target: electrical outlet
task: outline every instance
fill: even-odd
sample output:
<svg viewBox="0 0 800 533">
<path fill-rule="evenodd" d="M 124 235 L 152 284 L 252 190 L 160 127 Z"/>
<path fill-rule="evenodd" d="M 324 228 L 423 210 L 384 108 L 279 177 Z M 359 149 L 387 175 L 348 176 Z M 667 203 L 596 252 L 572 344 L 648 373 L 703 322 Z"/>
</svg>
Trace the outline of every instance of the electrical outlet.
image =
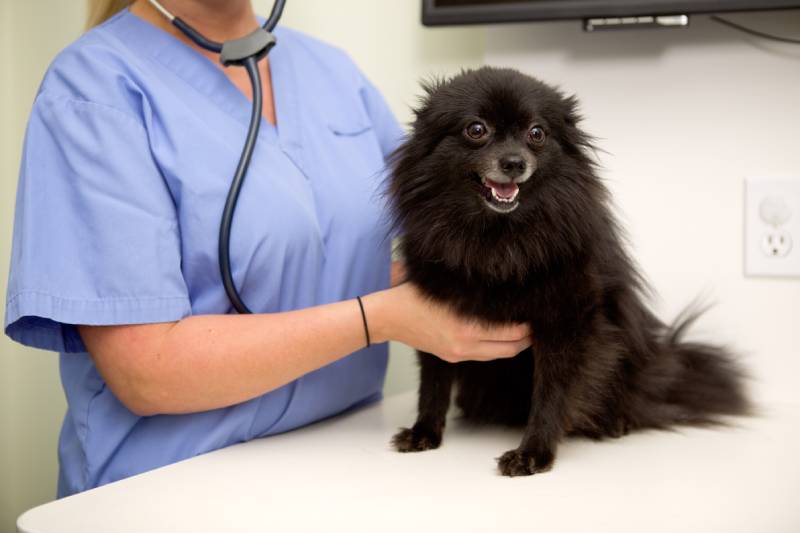
<svg viewBox="0 0 800 533">
<path fill-rule="evenodd" d="M 790 253 L 792 245 L 791 233 L 784 231 L 779 231 L 775 230 L 764 234 L 761 241 L 762 251 L 765 255 L 775 258 L 784 258 Z"/>
<path fill-rule="evenodd" d="M 771 178 L 747 178 L 745 185 L 745 207 L 744 264 L 745 276 L 800 276 L 800 251 L 795 247 L 795 243 L 800 242 L 800 179 Z"/>
</svg>

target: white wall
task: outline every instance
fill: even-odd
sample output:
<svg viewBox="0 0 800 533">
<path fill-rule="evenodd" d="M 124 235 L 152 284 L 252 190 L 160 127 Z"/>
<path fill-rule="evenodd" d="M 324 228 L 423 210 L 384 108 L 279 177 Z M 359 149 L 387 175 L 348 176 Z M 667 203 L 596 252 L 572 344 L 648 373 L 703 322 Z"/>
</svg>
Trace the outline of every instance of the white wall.
<svg viewBox="0 0 800 533">
<path fill-rule="evenodd" d="M 748 279 L 742 274 L 743 206 L 743 177 L 762 174 L 800 176 L 800 46 L 771 43 L 739 34 L 704 17 L 694 17 L 689 30 L 636 30 L 583 34 L 577 22 L 495 27 L 487 31 L 487 63 L 515 67 L 576 93 L 582 99 L 586 130 L 597 136 L 606 178 L 630 232 L 634 253 L 661 298 L 655 304 L 663 317 L 671 318 L 700 292 L 718 303 L 701 322 L 697 332 L 704 338 L 719 339 L 737 348 L 758 377 L 756 392 L 759 398 L 799 398 L 796 376 L 800 375 L 800 279 Z M 787 36 L 800 36 L 800 11 L 729 17 L 741 23 Z"/>
<path fill-rule="evenodd" d="M 8 175 L 8 166 L 6 162 L 11 159 L 11 148 L 13 133 L 5 103 L 11 100 L 11 88 L 9 83 L 0 83 L 0 169 L 4 177 Z M 11 405 L 10 383 L 5 346 L 0 345 L 3 352 L 0 356 L 0 428 L 5 428 L 9 422 Z M 10 30 L 11 26 L 10 17 L 11 10 L 9 2 L 3 1 L 0 5 L 0 49 L 8 50 L 11 42 Z M 6 429 L 0 429 L 0 477 L 5 478 L 11 467 L 11 442 Z M 8 487 L 3 483 L 0 487 L 0 531 L 8 524 L 6 518 L 11 511 L 12 507 L 9 495 L 7 495 Z M 7 258 L 7 250 L 8 239 L 5 231 L 0 234 L 0 254 Z M 7 58 L 8 54 L 2 54 L 0 58 L 0 71 L 8 72 L 11 66 Z M 5 214 L 9 207 L 7 202 L 2 204 L 3 228 L 7 229 L 8 220 Z M 5 187 L 0 193 L 0 202 L 5 202 L 4 198 L 8 196 L 9 191 Z M 0 180 L 4 185 L 8 180 Z M 0 270 L 0 278 L 4 274 Z"/>
<path fill-rule="evenodd" d="M 56 443 L 65 404 L 58 376 L 57 356 L 51 353 L 28 349 L 13 343 L 3 335 L 0 339 L 0 532 L 14 531 L 15 516 L 28 507 L 53 498 L 55 494 L 57 466 Z M 46 66 L 57 52 L 80 33 L 84 17 L 82 5 L 54 0 L 27 2 L 20 0 L 4 0 L 0 6 L 0 38 L 3 52 L 0 57 L 0 166 L 0 294 L 5 298 L 10 249 L 14 203 L 23 131 L 33 98 Z"/>
</svg>

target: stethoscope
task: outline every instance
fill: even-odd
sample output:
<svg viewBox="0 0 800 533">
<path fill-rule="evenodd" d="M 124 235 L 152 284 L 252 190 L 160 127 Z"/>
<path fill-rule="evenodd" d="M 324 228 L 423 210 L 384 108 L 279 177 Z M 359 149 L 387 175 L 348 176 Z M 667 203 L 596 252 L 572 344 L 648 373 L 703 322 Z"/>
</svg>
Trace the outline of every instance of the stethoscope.
<svg viewBox="0 0 800 533">
<path fill-rule="evenodd" d="M 252 86 L 253 100 L 250 121 L 247 135 L 239 161 L 226 199 L 220 225 L 218 247 L 219 265 L 223 283 L 226 293 L 236 311 L 245 314 L 251 313 L 240 297 L 232 277 L 230 254 L 230 237 L 233 217 L 241 188 L 248 169 L 258 134 L 262 115 L 263 96 L 260 73 L 257 66 L 258 61 L 267 55 L 276 43 L 276 37 L 271 33 L 281 16 L 286 0 L 276 0 L 269 17 L 263 26 L 244 37 L 222 43 L 217 43 L 206 38 L 184 21 L 167 10 L 156 0 L 148 1 L 185 35 L 200 47 L 220 55 L 220 62 L 225 66 L 241 66 L 246 69 Z"/>
</svg>

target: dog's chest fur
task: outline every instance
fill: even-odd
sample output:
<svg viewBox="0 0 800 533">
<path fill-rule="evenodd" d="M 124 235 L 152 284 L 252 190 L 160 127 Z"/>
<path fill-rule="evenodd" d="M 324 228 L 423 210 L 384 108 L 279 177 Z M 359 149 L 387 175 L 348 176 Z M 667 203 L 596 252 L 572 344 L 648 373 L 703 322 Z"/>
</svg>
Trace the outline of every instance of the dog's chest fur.
<svg viewBox="0 0 800 533">
<path fill-rule="evenodd" d="M 503 280 L 485 276 L 479 273 L 467 274 L 468 270 L 476 273 L 477 268 L 452 269 L 432 259 L 414 255 L 413 251 L 406 248 L 405 256 L 408 279 L 424 293 L 438 302 L 449 306 L 462 316 L 474 318 L 484 322 L 503 323 L 530 323 L 535 326 L 547 324 L 555 326 L 554 321 L 563 321 L 566 317 L 559 316 L 565 307 L 586 308 L 599 298 L 590 273 L 593 269 L 584 260 L 575 260 L 573 265 L 546 269 L 525 268 L 529 272 L 522 277 Z M 577 302 L 578 297 L 585 301 Z"/>
</svg>

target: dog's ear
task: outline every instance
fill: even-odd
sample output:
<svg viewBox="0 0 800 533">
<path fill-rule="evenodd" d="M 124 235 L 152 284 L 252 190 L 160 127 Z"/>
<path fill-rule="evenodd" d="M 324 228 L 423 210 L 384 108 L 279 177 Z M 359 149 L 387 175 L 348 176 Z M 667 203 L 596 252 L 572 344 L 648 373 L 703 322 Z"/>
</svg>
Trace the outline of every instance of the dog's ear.
<svg viewBox="0 0 800 533">
<path fill-rule="evenodd" d="M 422 89 L 427 97 L 433 96 L 447 81 L 444 77 L 433 74 L 419 81 Z"/>
<path fill-rule="evenodd" d="M 583 116 L 578 112 L 580 104 L 577 96 L 573 94 L 562 98 L 562 102 L 565 110 L 564 117 L 566 124 L 571 127 L 576 127 L 583 120 Z"/>
<path fill-rule="evenodd" d="M 434 97 L 439 90 L 446 85 L 447 81 L 444 77 L 438 76 L 434 74 L 420 80 L 419 82 L 423 92 L 417 99 L 417 104 L 412 110 L 416 118 L 418 119 L 429 112 Z"/>
<path fill-rule="evenodd" d="M 454 78 L 448 78 L 434 75 L 423 79 L 420 83 L 424 92 L 420 96 L 417 104 L 412 110 L 415 118 L 410 125 L 413 137 L 418 146 L 424 146 L 426 154 L 434 148 L 448 132 L 451 128 L 452 117 L 458 115 L 459 111 L 458 106 L 454 106 L 449 96 L 452 92 L 450 86 Z"/>
<path fill-rule="evenodd" d="M 579 112 L 580 104 L 576 95 L 561 96 L 561 101 L 563 128 L 560 133 L 566 151 L 582 158 L 586 157 L 586 150 L 595 151 L 596 149 L 593 143 L 594 138 L 581 129 L 580 124 L 583 120 L 583 115 Z"/>
</svg>

